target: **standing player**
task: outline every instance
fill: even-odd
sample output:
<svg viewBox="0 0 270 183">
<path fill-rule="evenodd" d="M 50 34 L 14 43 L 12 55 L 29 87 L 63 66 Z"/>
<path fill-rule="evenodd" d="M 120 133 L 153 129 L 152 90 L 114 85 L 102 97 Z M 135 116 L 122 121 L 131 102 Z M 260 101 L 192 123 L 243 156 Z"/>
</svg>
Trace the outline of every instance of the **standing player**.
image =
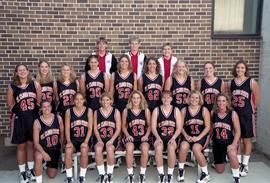
<svg viewBox="0 0 270 183">
<path fill-rule="evenodd" d="M 42 95 L 41 100 L 43 101 L 47 100 L 51 102 L 52 106 L 52 112 L 55 112 L 55 99 L 54 92 L 55 88 L 54 83 L 54 79 L 52 74 L 50 65 L 48 61 L 46 60 L 41 60 L 38 65 L 38 72 L 36 76 L 36 81 L 41 85 L 41 89 Z"/>
<path fill-rule="evenodd" d="M 154 109 L 152 116 L 152 132 L 155 137 L 154 148 L 155 146 L 155 158 L 159 175 L 159 183 L 167 182 L 169 183 L 173 182 L 173 174 L 174 168 L 176 161 L 176 152 L 178 138 L 181 132 L 183 124 L 182 118 L 179 109 L 171 105 L 172 97 L 171 92 L 166 90 L 162 92 L 162 105 Z M 168 155 L 168 172 L 167 179 L 165 182 L 163 163 L 163 152 L 167 149 Z"/>
<path fill-rule="evenodd" d="M 243 156 L 238 154 L 238 160 L 241 164 L 240 169 L 240 176 L 246 176 L 248 172 L 248 166 L 249 160 L 252 150 L 252 140 L 251 142 L 252 137 L 255 137 L 255 110 L 259 103 L 260 97 L 259 87 L 257 82 L 253 79 L 249 77 L 249 70 L 247 65 L 245 61 L 241 60 L 234 65 L 233 72 L 234 79 L 229 82 L 229 89 L 232 96 L 232 105 L 234 109 L 237 113 L 239 117 L 241 129 L 241 137 L 243 144 L 243 152 L 242 150 Z"/>
<path fill-rule="evenodd" d="M 214 63 L 210 62 L 206 62 L 204 65 L 204 77 L 198 84 L 198 88 L 201 92 L 203 96 L 204 100 L 204 102 L 203 106 L 205 106 L 209 111 L 210 112 L 212 111 L 215 100 L 217 94 L 225 92 L 225 85 L 223 81 L 215 75 L 215 67 Z"/>
<path fill-rule="evenodd" d="M 80 161 L 80 170 L 79 183 L 85 182 L 85 177 L 87 169 L 88 161 L 88 154 L 90 142 L 90 138 L 92 134 L 93 119 L 93 115 L 92 110 L 84 106 L 84 98 L 82 93 L 76 93 L 74 100 L 75 106 L 67 110 L 65 116 L 65 134 L 67 142 L 65 152 L 65 162 L 67 179 L 67 183 L 71 183 L 73 175 L 72 174 L 72 154 L 75 152 L 81 152 Z"/>
<path fill-rule="evenodd" d="M 64 129 L 62 120 L 60 116 L 52 113 L 52 107 L 50 101 L 44 100 L 41 105 L 42 115 L 37 118 L 34 123 L 33 130 L 34 142 L 36 151 L 35 152 L 35 163 L 36 183 L 42 183 L 42 173 L 43 169 L 42 165 L 44 160 L 46 162 L 47 170 L 47 174 L 49 178 L 53 178 L 56 176 L 58 167 L 59 159 L 61 155 L 61 146 L 63 146 L 64 133 Z"/>
<path fill-rule="evenodd" d="M 106 73 L 110 75 L 111 74 L 117 70 L 117 61 L 114 55 L 110 53 L 107 49 L 108 47 L 108 43 L 105 37 L 100 37 L 97 41 L 96 43 L 97 51 L 92 53 L 89 57 L 92 55 L 97 55 L 99 64 L 99 68 L 101 71 Z"/>
<path fill-rule="evenodd" d="M 138 88 L 143 94 L 148 104 L 149 109 L 152 113 L 157 106 L 161 105 L 161 93 L 163 89 L 164 81 L 162 76 L 160 73 L 160 65 L 156 58 L 151 57 L 146 61 L 145 66 L 145 70 L 141 77 L 138 80 Z"/>
<path fill-rule="evenodd" d="M 65 116 L 65 111 L 69 108 L 74 106 L 74 98 L 75 94 L 79 91 L 79 83 L 76 79 L 76 76 L 71 66 L 65 64 L 65 65 L 62 66 L 60 76 L 58 80 L 55 85 L 56 85 L 56 99 L 58 102 L 57 112 L 59 113 L 63 120 L 64 122 Z"/>
<path fill-rule="evenodd" d="M 133 151 L 136 149 L 140 149 L 141 151 L 140 163 L 141 165 L 139 181 L 141 183 L 145 183 L 145 174 L 148 160 L 149 156 L 149 142 L 150 128 L 151 130 L 150 123 L 150 119 L 151 117 L 149 109 L 147 108 L 147 104 L 141 92 L 136 90 L 132 92 L 129 98 L 127 108 L 123 111 L 122 118 L 122 130 L 125 136 L 126 156 L 126 161 L 128 174 L 128 178 L 130 183 L 134 183 L 133 164 L 134 158 Z"/>
<path fill-rule="evenodd" d="M 171 43 L 165 43 L 163 46 L 163 56 L 158 59 L 159 62 L 161 67 L 161 74 L 164 78 L 164 80 L 165 82 L 170 75 L 171 75 L 174 64 L 177 62 L 177 58 L 173 56 L 172 55 L 172 47 Z"/>
<path fill-rule="evenodd" d="M 85 71 L 86 72 L 81 75 L 80 84 L 80 89 L 83 94 L 86 98 L 86 102 L 88 107 L 89 107 L 94 111 L 98 109 L 99 109 L 100 105 L 99 103 L 99 99 L 102 93 L 109 90 L 109 79 L 106 73 L 101 71 L 100 71 L 98 63 L 98 58 L 96 55 L 92 55 L 88 57 L 88 58 L 85 65 Z"/>
<path fill-rule="evenodd" d="M 143 70 L 144 64 L 147 58 L 146 57 L 144 53 L 140 52 L 139 53 L 139 48 L 141 45 L 141 40 L 137 37 L 132 37 L 129 41 L 130 51 L 125 53 L 127 55 L 128 55 L 131 61 L 133 72 L 136 74 L 138 78 L 141 77 Z"/>
<path fill-rule="evenodd" d="M 27 179 L 33 180 L 35 176 L 33 170 L 34 166 L 33 145 L 33 124 L 34 120 L 38 113 L 38 106 L 40 102 L 41 96 L 41 91 L 40 86 L 37 82 L 32 80 L 27 66 L 23 64 L 18 64 L 15 69 L 13 80 L 8 88 L 7 95 L 7 101 L 8 107 L 13 114 L 11 121 L 11 142 L 17 145 L 17 160 L 20 172 L 20 179 L 21 183 L 26 183 L 30 180 Z M 26 161 L 27 163 L 29 172 L 27 176 L 26 169 Z"/>
<path fill-rule="evenodd" d="M 114 95 L 114 104 L 117 109 L 121 112 L 124 110 L 127 104 L 129 95 L 130 95 L 132 91 L 137 89 L 137 79 L 136 75 L 133 71 L 132 73 L 131 63 L 129 57 L 126 55 L 122 55 L 119 59 L 118 67 L 118 71 L 112 74 L 111 79 L 110 88 L 110 92 L 113 97 Z"/>
<path fill-rule="evenodd" d="M 202 107 L 203 101 L 202 94 L 198 91 L 193 90 L 190 95 L 190 103 L 188 107 L 183 108 L 181 112 L 183 116 L 184 126 L 182 132 L 182 137 L 180 146 L 179 157 L 179 170 L 178 181 L 184 181 L 184 166 L 189 149 L 191 149 L 194 154 L 196 159 L 202 170 L 200 177 L 197 181 L 197 183 L 207 183 L 210 179 L 207 167 L 207 162 L 202 152 L 208 143 L 209 139 L 210 123 L 210 116 L 209 112 L 206 107 Z"/>
<path fill-rule="evenodd" d="M 194 83 L 193 79 L 189 76 L 189 71 L 187 66 L 185 62 L 181 60 L 178 60 L 173 67 L 172 76 L 167 79 L 165 85 L 165 90 L 168 90 L 172 92 L 173 98 L 172 105 L 179 108 L 179 110 L 180 110 L 187 106 L 187 100 L 190 93 L 194 88 Z"/>
<path fill-rule="evenodd" d="M 100 98 L 101 108 L 95 111 L 94 116 L 94 129 L 95 137 L 94 141 L 95 147 L 95 158 L 97 167 L 99 174 L 99 182 L 102 183 L 109 182 L 107 183 L 112 183 L 113 176 L 113 172 L 115 160 L 115 155 L 114 153 L 118 142 L 117 140 L 121 130 L 121 119 L 120 112 L 116 108 L 112 107 L 113 100 L 110 94 L 104 91 Z M 105 176 L 105 172 L 103 156 L 104 149 L 107 153 L 107 179 Z"/>
<path fill-rule="evenodd" d="M 239 172 L 239 164 L 237 158 L 237 152 L 238 144 L 240 137 L 240 132 L 241 134 L 239 119 L 237 113 L 231 109 L 229 97 L 226 95 L 221 93 L 216 96 L 216 102 L 215 104 L 216 108 L 212 115 L 213 133 L 212 139 L 213 141 L 213 152 L 214 158 L 215 168 L 218 173 L 223 173 L 225 169 L 226 155 L 228 155 L 233 176 L 234 183 L 240 183 Z"/>
</svg>

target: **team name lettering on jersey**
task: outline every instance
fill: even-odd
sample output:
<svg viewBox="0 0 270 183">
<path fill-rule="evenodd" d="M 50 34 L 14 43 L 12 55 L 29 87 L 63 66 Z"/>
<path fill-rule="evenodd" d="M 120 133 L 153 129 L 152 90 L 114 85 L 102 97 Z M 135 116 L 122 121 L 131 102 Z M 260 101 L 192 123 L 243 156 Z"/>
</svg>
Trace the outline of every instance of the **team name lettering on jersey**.
<svg viewBox="0 0 270 183">
<path fill-rule="evenodd" d="M 214 124 L 214 128 L 221 128 L 231 131 L 231 126 L 228 124 L 221 122 L 215 122 Z"/>
<path fill-rule="evenodd" d="M 202 91 L 203 96 L 205 94 L 209 94 L 207 93 L 214 94 L 212 93 L 216 94 L 219 94 L 220 93 L 217 89 L 213 88 L 208 88 Z"/>
<path fill-rule="evenodd" d="M 45 131 L 43 134 L 42 133 L 40 137 L 41 139 L 42 140 L 49 136 L 54 135 L 59 135 L 60 134 L 60 130 L 58 129 L 52 129 Z"/>
<path fill-rule="evenodd" d="M 59 96 L 62 97 L 66 95 L 75 95 L 76 93 L 76 91 L 72 89 L 65 89 L 67 90 L 62 90 L 64 91 L 60 92 Z"/>
<path fill-rule="evenodd" d="M 98 87 L 103 88 L 104 86 L 104 84 L 100 82 L 94 81 L 96 82 L 91 82 L 86 85 L 87 90 L 88 89 L 92 87 Z"/>
<path fill-rule="evenodd" d="M 240 95 L 248 99 L 249 97 L 249 93 L 243 90 L 242 90 L 236 89 L 238 90 L 234 90 L 232 93 L 232 95 Z"/>
<path fill-rule="evenodd" d="M 198 125 L 203 125 L 204 123 L 204 121 L 199 119 L 189 119 L 191 120 L 187 120 L 185 123 L 185 125 L 195 125 L 193 124 Z"/>
<path fill-rule="evenodd" d="M 116 89 L 124 87 L 127 87 L 131 89 L 133 88 L 133 85 L 131 83 L 127 82 L 120 82 L 120 83 L 116 85 Z"/>
<path fill-rule="evenodd" d="M 163 121 L 158 123 L 158 127 L 168 126 L 175 127 L 176 125 L 177 124 L 173 121 L 167 120 Z"/>
<path fill-rule="evenodd" d="M 71 123 L 71 128 L 73 128 L 73 127 L 82 125 L 83 126 L 88 127 L 88 122 L 83 120 L 77 120 Z"/>
<path fill-rule="evenodd" d="M 139 119 L 134 119 L 136 120 L 131 120 L 133 121 L 129 122 L 129 127 L 132 127 L 136 125 L 144 125 L 145 127 L 145 120 Z"/>
<path fill-rule="evenodd" d="M 149 84 L 144 87 L 145 92 L 146 91 L 152 89 L 157 89 L 161 91 L 162 91 L 162 87 L 158 84 L 152 83 L 153 84 Z"/>
<path fill-rule="evenodd" d="M 177 94 L 178 93 L 190 93 L 190 90 L 187 88 L 178 88 L 172 91 L 173 95 Z"/>
<path fill-rule="evenodd" d="M 18 103 L 22 100 L 26 98 L 36 98 L 36 93 L 32 92 L 24 92 L 20 94 L 16 97 L 17 104 Z"/>
<path fill-rule="evenodd" d="M 116 128 L 116 126 L 114 122 L 108 121 L 104 121 L 100 122 L 97 126 L 99 130 L 101 128 L 104 127 L 109 127 Z"/>
</svg>

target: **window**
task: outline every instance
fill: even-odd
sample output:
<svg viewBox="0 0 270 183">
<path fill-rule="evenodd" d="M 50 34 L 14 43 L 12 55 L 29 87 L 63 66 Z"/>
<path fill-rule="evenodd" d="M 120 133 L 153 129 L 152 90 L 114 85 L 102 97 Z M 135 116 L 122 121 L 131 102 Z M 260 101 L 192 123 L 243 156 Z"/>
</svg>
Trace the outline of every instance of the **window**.
<svg viewBox="0 0 270 183">
<path fill-rule="evenodd" d="M 213 0 L 213 9 L 212 32 L 212 37 L 215 38 L 222 38 L 222 37 L 226 38 L 233 37 L 231 38 L 250 37 L 256 37 L 260 36 L 261 17 L 262 7 L 262 0 Z"/>
</svg>

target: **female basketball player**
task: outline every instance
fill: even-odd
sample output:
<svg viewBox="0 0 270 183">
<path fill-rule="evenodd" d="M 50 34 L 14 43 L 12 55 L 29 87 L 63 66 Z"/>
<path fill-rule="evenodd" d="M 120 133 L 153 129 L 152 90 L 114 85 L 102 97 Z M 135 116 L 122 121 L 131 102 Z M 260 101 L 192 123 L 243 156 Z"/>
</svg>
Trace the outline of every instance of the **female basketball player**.
<svg viewBox="0 0 270 183">
<path fill-rule="evenodd" d="M 36 80 L 41 86 L 42 97 L 41 99 L 42 101 L 47 100 L 51 102 L 52 106 L 52 112 L 55 112 L 55 99 L 54 92 L 55 88 L 54 83 L 54 79 L 52 74 L 50 65 L 48 61 L 47 60 L 43 60 L 39 62 L 38 67 L 38 72 L 36 76 Z"/>
<path fill-rule="evenodd" d="M 178 60 L 173 67 L 172 76 L 167 79 L 165 85 L 165 90 L 168 90 L 172 92 L 173 98 L 172 105 L 179 108 L 179 110 L 180 110 L 188 105 L 187 102 L 188 97 L 190 93 L 194 88 L 194 83 L 193 79 L 189 76 L 189 71 L 187 66 L 185 62 L 181 60 Z"/>
<path fill-rule="evenodd" d="M 160 73 L 160 65 L 156 58 L 151 57 L 146 61 L 145 65 L 145 69 L 144 72 L 140 78 L 138 80 L 138 89 L 142 92 L 145 97 L 145 98 L 148 103 L 149 110 L 152 112 L 157 106 L 161 105 L 161 93 L 163 89 L 164 81 L 162 76 Z"/>
<path fill-rule="evenodd" d="M 126 160 L 128 175 L 129 182 L 134 183 L 133 164 L 134 158 L 133 151 L 136 149 L 140 149 L 141 153 L 140 162 L 141 165 L 139 181 L 141 183 L 145 183 L 145 176 L 146 168 L 149 156 L 149 137 L 151 128 L 150 125 L 150 118 L 151 118 L 149 109 L 147 108 L 147 104 L 141 92 L 136 90 L 132 92 L 129 98 L 127 108 L 123 111 L 122 118 L 122 130 L 125 136 Z"/>
<path fill-rule="evenodd" d="M 114 95 L 114 106 L 121 112 L 124 110 L 127 104 L 129 95 L 130 95 L 132 91 L 137 89 L 137 79 L 136 75 L 132 70 L 131 63 L 129 58 L 127 55 L 123 55 L 119 58 L 118 67 L 118 71 L 112 74 L 111 79 L 110 88 L 110 92 L 113 97 Z"/>
<path fill-rule="evenodd" d="M 159 178 L 158 182 L 161 183 L 167 182 L 169 183 L 173 182 L 173 174 L 174 168 L 176 161 L 176 150 L 177 146 L 178 138 L 181 132 L 183 125 L 182 117 L 179 109 L 171 105 L 172 95 L 170 91 L 162 91 L 161 101 L 162 99 L 162 105 L 154 109 L 152 116 L 152 120 L 151 129 L 153 134 L 155 138 L 154 146 L 155 150 L 155 157 L 157 168 L 159 174 Z M 168 172 L 167 179 L 165 182 L 163 163 L 163 152 L 167 149 L 168 156 Z"/>
<path fill-rule="evenodd" d="M 215 168 L 218 173 L 222 173 L 225 169 L 226 157 L 227 154 L 229 159 L 234 181 L 236 183 L 240 183 L 239 172 L 239 164 L 237 158 L 237 154 L 238 144 L 240 137 L 240 132 L 241 134 L 239 119 L 237 113 L 231 109 L 229 97 L 226 95 L 221 93 L 216 96 L 215 108 L 212 115 L 212 122 L 213 134 L 212 138 L 213 142 L 213 152 L 214 158 Z"/>
<path fill-rule="evenodd" d="M 202 152 L 204 148 L 205 148 L 209 141 L 210 121 L 210 115 L 207 108 L 202 106 L 203 100 L 201 93 L 198 91 L 193 90 L 190 95 L 189 100 L 189 106 L 182 109 L 182 113 L 183 117 L 184 125 L 182 132 L 182 137 L 180 146 L 179 157 L 179 170 L 178 181 L 184 181 L 184 166 L 186 159 L 187 153 L 190 148 L 194 154 L 196 159 L 202 170 L 200 177 L 197 181 L 197 183 L 205 183 L 209 181 L 210 177 L 207 168 L 207 162 Z"/>
<path fill-rule="evenodd" d="M 76 79 L 76 76 L 73 70 L 69 65 L 66 64 L 62 66 L 60 76 L 58 80 L 55 85 L 57 86 L 56 89 L 56 99 L 58 103 L 57 112 L 59 113 L 63 120 L 64 122 L 65 116 L 65 111 L 69 108 L 74 106 L 74 98 L 75 94 L 79 91 L 79 83 Z"/>
<path fill-rule="evenodd" d="M 40 104 L 41 96 L 41 92 L 40 85 L 35 81 L 33 81 L 30 74 L 27 66 L 23 64 L 18 64 L 15 69 L 13 80 L 9 86 L 7 93 L 7 100 L 8 108 L 12 111 L 11 128 L 11 142 L 17 145 L 17 161 L 19 166 L 20 174 L 20 179 L 21 183 L 27 183 L 29 178 L 30 180 L 34 180 L 34 174 L 33 167 L 34 169 L 33 142 L 33 123 L 35 118 L 38 114 L 38 105 Z M 26 161 L 28 166 L 28 174 L 27 176 L 26 169 Z"/>
<path fill-rule="evenodd" d="M 239 60 L 235 65 L 232 72 L 234 79 L 230 81 L 228 87 L 230 92 L 232 96 L 232 105 L 234 109 L 237 113 L 239 117 L 241 129 L 241 138 L 243 143 L 242 156 L 239 151 L 238 160 L 241 164 L 240 169 L 240 176 L 246 176 L 248 172 L 248 166 L 249 160 L 252 150 L 252 140 L 251 142 L 252 137 L 255 137 L 255 115 L 254 117 L 255 110 L 259 103 L 260 98 L 260 94 L 258 83 L 253 79 L 249 77 L 249 70 L 247 65 L 245 61 Z M 239 150 L 241 151 L 241 147 Z"/>
<path fill-rule="evenodd" d="M 49 178 L 53 178 L 56 176 L 58 167 L 59 159 L 61 155 L 61 146 L 63 146 L 64 132 L 64 128 L 62 120 L 60 116 L 52 113 L 52 109 L 51 102 L 44 100 L 41 105 L 42 115 L 37 118 L 34 123 L 33 130 L 34 143 L 36 151 L 35 152 L 35 165 L 36 183 L 42 183 L 42 173 L 43 169 L 42 164 L 44 160 L 46 162 L 47 170 L 47 174 Z"/>
<path fill-rule="evenodd" d="M 80 89 L 83 94 L 86 98 L 86 102 L 88 107 L 89 107 L 94 111 L 98 109 L 99 109 L 100 105 L 99 103 L 99 99 L 102 93 L 109 90 L 109 79 L 106 73 L 99 70 L 99 65 L 98 58 L 96 55 L 92 55 L 88 57 L 88 58 L 85 65 L 85 71 L 86 72 L 81 75 L 80 84 Z"/>
<path fill-rule="evenodd" d="M 81 152 L 80 161 L 80 170 L 79 183 L 85 182 L 85 175 L 87 170 L 88 160 L 88 154 L 90 142 L 90 138 L 92 134 L 93 122 L 93 114 L 91 109 L 84 106 L 84 98 L 82 93 L 77 92 L 74 99 L 75 106 L 67 110 L 65 116 L 65 134 L 67 142 L 65 152 L 65 161 L 67 181 L 68 183 L 72 182 L 72 154 L 75 152 Z"/>
<path fill-rule="evenodd" d="M 198 90 L 201 91 L 202 94 L 204 99 L 204 103 L 203 106 L 205 106 L 209 111 L 210 112 L 212 111 L 215 100 L 216 95 L 220 93 L 225 92 L 225 85 L 223 81 L 215 75 L 215 67 L 214 63 L 210 62 L 206 62 L 204 65 L 204 77 L 198 84 Z"/>
<path fill-rule="evenodd" d="M 110 94 L 104 91 L 100 98 L 101 108 L 95 111 L 94 116 L 94 128 L 95 138 L 94 140 L 96 157 L 95 158 L 97 167 L 99 174 L 99 183 L 104 183 L 106 180 L 108 183 L 112 183 L 115 158 L 114 157 L 114 152 L 119 141 L 117 140 L 121 130 L 121 119 L 120 112 L 116 108 L 112 107 L 113 100 Z M 107 177 L 105 177 L 105 172 L 103 156 L 103 151 L 107 151 Z"/>
</svg>

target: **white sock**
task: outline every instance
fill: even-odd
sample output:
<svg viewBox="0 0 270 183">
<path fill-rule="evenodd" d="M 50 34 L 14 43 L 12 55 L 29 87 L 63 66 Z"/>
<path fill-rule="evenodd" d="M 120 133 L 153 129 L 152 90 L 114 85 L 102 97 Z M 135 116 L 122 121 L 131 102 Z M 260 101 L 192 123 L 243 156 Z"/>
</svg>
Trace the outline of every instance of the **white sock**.
<svg viewBox="0 0 270 183">
<path fill-rule="evenodd" d="M 185 163 L 178 163 L 179 170 L 180 169 L 184 169 L 184 167 Z"/>
<path fill-rule="evenodd" d="M 237 155 L 238 162 L 241 164 L 242 162 L 242 155 Z"/>
<path fill-rule="evenodd" d="M 203 167 L 201 167 L 202 171 L 203 172 L 207 174 L 208 174 L 208 172 L 207 165 Z"/>
<path fill-rule="evenodd" d="M 157 167 L 158 173 L 160 174 L 164 174 L 164 169 L 162 165 L 161 167 Z"/>
<path fill-rule="evenodd" d="M 231 168 L 233 176 L 234 177 L 239 177 L 239 168 L 235 169 Z"/>
<path fill-rule="evenodd" d="M 87 169 L 88 168 L 84 168 L 80 167 L 80 176 L 85 177 Z"/>
<path fill-rule="evenodd" d="M 72 169 L 73 168 L 70 168 L 66 169 L 66 176 L 68 177 L 72 177 L 73 176 Z"/>
<path fill-rule="evenodd" d="M 133 168 L 127 168 L 128 175 L 133 174 Z"/>
<path fill-rule="evenodd" d="M 102 165 L 97 166 L 97 167 L 99 174 L 100 175 L 104 175 L 105 173 L 105 171 L 104 164 Z"/>
<path fill-rule="evenodd" d="M 169 168 L 168 166 L 168 174 L 172 175 L 174 170 L 174 168 Z"/>
<path fill-rule="evenodd" d="M 33 169 L 34 167 L 34 161 L 28 161 L 27 164 L 29 170 Z"/>
<path fill-rule="evenodd" d="M 36 176 L 36 183 L 42 183 L 42 175 L 38 176 Z"/>
<path fill-rule="evenodd" d="M 245 165 L 248 165 L 250 157 L 250 155 L 243 155 L 243 159 L 242 163 Z"/>
<path fill-rule="evenodd" d="M 25 172 L 25 166 L 27 165 L 24 164 L 20 164 L 22 165 L 18 165 L 20 173 L 23 172 Z"/>
<path fill-rule="evenodd" d="M 140 174 L 145 174 L 146 170 L 146 168 L 141 167 L 140 170 Z"/>
<path fill-rule="evenodd" d="M 107 163 L 107 174 L 113 174 L 114 167 L 114 163 L 113 165 L 108 165 Z"/>
</svg>

